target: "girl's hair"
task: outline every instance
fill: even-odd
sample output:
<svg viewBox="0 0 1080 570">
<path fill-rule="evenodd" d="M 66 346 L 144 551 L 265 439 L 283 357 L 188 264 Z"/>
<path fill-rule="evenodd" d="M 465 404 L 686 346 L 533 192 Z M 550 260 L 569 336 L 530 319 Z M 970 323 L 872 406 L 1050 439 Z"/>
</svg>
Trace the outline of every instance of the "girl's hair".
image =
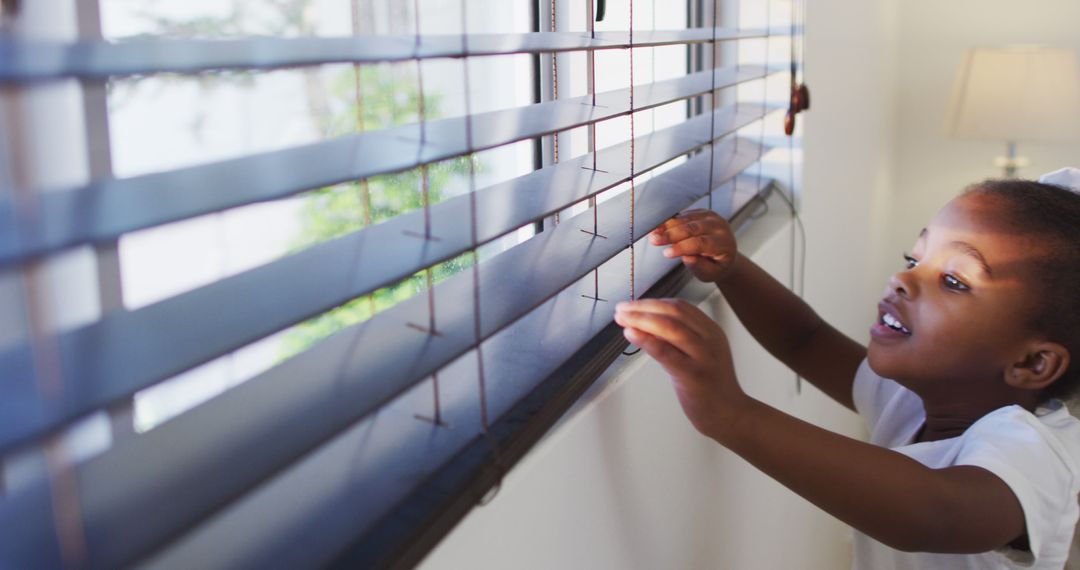
<svg viewBox="0 0 1080 570">
<path fill-rule="evenodd" d="M 1042 303 L 1034 312 L 1031 324 L 1035 329 L 1047 335 L 1050 340 L 1064 345 L 1070 353 L 1070 365 L 1062 377 L 1046 388 L 1040 396 L 1040 402 L 1052 398 L 1067 398 L 1075 394 L 1080 386 L 1080 193 L 1064 187 L 1025 180 L 1009 179 L 991 179 L 971 186 L 964 192 L 984 194 L 1000 199 L 1003 206 L 1002 219 L 1014 229 L 1038 239 L 1049 246 L 1051 252 L 1037 261 L 1039 268 L 1038 279 L 1034 281 L 1042 290 L 1037 292 Z"/>
</svg>

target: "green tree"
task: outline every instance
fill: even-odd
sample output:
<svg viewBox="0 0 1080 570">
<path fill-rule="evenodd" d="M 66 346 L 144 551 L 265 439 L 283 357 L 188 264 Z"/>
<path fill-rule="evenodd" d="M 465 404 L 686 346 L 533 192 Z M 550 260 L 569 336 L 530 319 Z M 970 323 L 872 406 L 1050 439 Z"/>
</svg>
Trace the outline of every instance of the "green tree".
<svg viewBox="0 0 1080 570">
<path fill-rule="evenodd" d="M 415 72 L 406 72 L 412 64 L 333 66 L 328 90 L 318 68 L 302 68 L 309 114 L 313 124 L 323 136 L 332 137 L 420 121 L 421 96 Z M 289 253 L 360 230 L 367 223 L 376 223 L 422 207 L 420 168 L 314 190 L 303 194 L 301 230 Z M 313 0 L 262 0 L 257 3 L 232 0 L 220 16 L 201 16 L 184 20 L 167 17 L 148 7 L 141 10 L 149 31 L 141 36 L 190 38 L 194 37 L 215 38 L 256 35 L 283 37 L 313 35 L 315 31 Z M 373 314 L 426 290 L 427 277 L 423 271 L 398 283 L 346 303 L 292 328 L 283 341 L 281 359 L 289 358 L 338 330 L 370 318 Z M 470 160 L 474 160 L 473 169 L 480 170 L 475 158 L 458 158 L 427 166 L 429 204 L 440 202 L 452 177 L 467 174 Z M 224 83 L 252 86 L 250 71 L 230 71 L 197 76 L 200 88 L 209 91 Z M 472 255 L 464 255 L 433 266 L 431 278 L 436 283 L 469 266 Z M 439 118 L 441 98 L 426 92 L 423 98 L 424 120 Z M 406 27 L 409 17 L 406 8 L 398 5 L 390 14 Z M 128 96 L 135 92 L 143 78 L 134 78 L 123 85 Z M 362 197 L 370 194 L 370 210 Z M 159 89 L 168 87 L 166 82 L 156 82 Z M 185 79 L 167 78 L 168 82 Z"/>
<path fill-rule="evenodd" d="M 399 173 L 375 177 L 365 181 L 355 181 L 310 192 L 305 199 L 302 230 L 294 246 L 297 250 L 359 230 L 367 222 L 376 223 L 422 207 L 422 172 L 419 168 Z M 356 96 L 355 75 L 351 72 L 342 73 L 334 84 L 332 99 L 343 102 L 345 111 L 332 117 L 331 131 L 336 135 L 354 132 L 358 124 L 370 128 L 382 128 L 418 120 L 419 96 L 418 82 L 396 80 L 391 68 L 384 66 L 362 66 L 353 69 L 360 74 L 360 98 Z M 283 359 L 301 352 L 320 340 L 348 326 L 364 321 L 379 311 L 426 290 L 426 275 L 422 271 L 403 281 L 347 303 L 294 327 L 286 337 L 283 346 Z M 453 176 L 466 174 L 470 158 L 459 158 L 427 166 L 429 202 L 435 204 L 443 198 L 443 191 Z M 463 255 L 432 267 L 432 282 L 437 283 L 469 266 L 472 255 Z M 433 120 L 439 116 L 439 97 L 425 94 L 424 101 L 426 120 Z M 370 211 L 365 211 L 364 191 L 370 195 Z"/>
</svg>

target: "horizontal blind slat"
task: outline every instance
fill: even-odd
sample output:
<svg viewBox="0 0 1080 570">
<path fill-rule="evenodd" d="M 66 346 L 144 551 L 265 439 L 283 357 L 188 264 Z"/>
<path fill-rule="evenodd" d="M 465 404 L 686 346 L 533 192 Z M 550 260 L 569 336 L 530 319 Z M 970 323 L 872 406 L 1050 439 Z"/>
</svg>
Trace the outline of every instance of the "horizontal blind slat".
<svg viewBox="0 0 1080 570">
<path fill-rule="evenodd" d="M 8 39 L 0 40 L 0 83 L 16 83 L 72 77 L 95 79 L 159 73 L 189 74 L 220 70 L 264 70 L 338 63 L 366 64 L 428 59 L 622 49 L 631 47 L 629 32 L 607 30 L 592 37 L 586 32 L 543 32 L 499 34 L 439 35 L 396 35 L 313 38 L 279 38 L 255 37 L 216 40 L 142 39 L 72 43 L 38 42 Z M 790 30 L 710 28 L 690 28 L 678 30 L 635 31 L 632 46 L 637 48 L 684 45 L 767 37 L 788 37 Z"/>
<path fill-rule="evenodd" d="M 281 198 L 307 190 L 403 170 L 616 117 L 630 113 L 628 88 L 598 94 L 596 108 L 586 96 L 474 115 L 471 121 L 458 117 L 427 122 L 425 143 L 421 141 L 420 125 L 410 125 L 340 137 L 327 141 L 213 163 L 127 178 L 97 181 L 80 188 L 28 194 L 21 202 L 0 198 L 0 220 L 13 220 L 0 225 L 0 267 L 25 259 L 82 243 L 100 243 L 115 240 L 124 233 L 244 205 Z M 705 72 L 635 87 L 635 112 L 648 109 L 766 76 L 783 68 L 748 66 Z M 471 149 L 465 131 L 471 125 L 473 132 Z"/>
<path fill-rule="evenodd" d="M 470 219 L 470 198 L 466 194 L 431 207 L 432 228 L 437 240 L 427 241 L 412 236 L 423 231 L 423 211 L 415 211 L 138 310 L 109 314 L 103 320 L 59 336 L 63 388 L 59 400 L 44 400 L 35 381 L 31 347 L 24 345 L 0 354 L 0 370 L 6 370 L 6 397 L 0 401 L 0 451 L 176 374 L 384 286 L 397 282 L 420 270 L 470 250 L 473 245 L 468 225 L 460 222 Z M 597 152 L 597 161 L 605 173 L 582 169 L 592 155 L 576 158 L 478 192 L 478 238 L 482 244 L 629 179 L 628 142 Z M 771 108 L 752 103 L 725 108 L 637 139 L 636 174 L 644 173 L 671 159 L 707 144 L 711 132 L 719 138 L 761 117 Z"/>
<path fill-rule="evenodd" d="M 83 485 L 81 511 L 88 521 L 88 549 L 91 566 L 116 566 L 132 560 L 245 490 L 352 423 L 374 411 L 405 390 L 475 346 L 473 333 L 472 274 L 464 271 L 435 287 L 440 336 L 429 336 L 406 326 L 410 323 L 426 323 L 428 307 L 424 296 L 411 298 L 365 322 L 335 334 L 318 345 L 151 432 L 122 443 L 118 448 L 76 469 L 80 478 L 98 473 Z M 514 248 L 514 255 L 497 256 L 479 267 L 484 301 L 481 338 L 489 338 L 627 247 L 625 239 L 595 239 L 577 230 L 592 214 L 587 212 Z M 710 177 L 710 153 L 704 153 L 636 188 L 637 238 L 706 194 L 709 180 L 717 188 L 760 159 L 762 148 L 753 142 L 728 140 L 716 145 L 714 169 Z M 53 540 L 51 528 L 35 528 L 21 518 L 23 508 L 49 517 L 47 508 L 14 502 L 0 505 L 0 526 L 19 530 L 0 536 L 0 555 L 10 552 L 16 562 L 46 549 L 45 543 Z M 629 197 L 624 193 L 600 205 L 600 230 L 614 236 L 624 235 Z M 148 449 L 170 449 L 153 461 L 146 461 Z M 41 501 L 47 501 L 47 490 L 42 490 Z"/>
</svg>

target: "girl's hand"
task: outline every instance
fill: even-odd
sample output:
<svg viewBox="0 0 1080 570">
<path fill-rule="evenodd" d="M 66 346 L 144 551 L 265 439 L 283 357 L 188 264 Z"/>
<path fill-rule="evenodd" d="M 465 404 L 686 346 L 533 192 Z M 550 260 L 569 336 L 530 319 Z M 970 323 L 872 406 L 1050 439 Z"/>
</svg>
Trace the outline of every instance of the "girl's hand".
<svg viewBox="0 0 1080 570">
<path fill-rule="evenodd" d="M 625 337 L 658 361 L 671 376 L 677 396 L 686 415 L 698 431 L 723 443 L 725 435 L 731 432 L 731 428 L 750 400 L 738 385 L 726 336 L 716 323 L 694 306 L 682 300 L 666 299 L 647 299 L 616 304 L 615 320 L 624 330 Z"/>
<path fill-rule="evenodd" d="M 699 280 L 718 283 L 725 277 L 733 266 L 737 255 L 736 239 L 727 221 L 711 210 L 699 209 L 683 212 L 665 222 L 649 234 L 651 244 L 671 246 L 664 250 L 664 255 L 670 258 L 681 257 L 683 262 Z"/>
</svg>

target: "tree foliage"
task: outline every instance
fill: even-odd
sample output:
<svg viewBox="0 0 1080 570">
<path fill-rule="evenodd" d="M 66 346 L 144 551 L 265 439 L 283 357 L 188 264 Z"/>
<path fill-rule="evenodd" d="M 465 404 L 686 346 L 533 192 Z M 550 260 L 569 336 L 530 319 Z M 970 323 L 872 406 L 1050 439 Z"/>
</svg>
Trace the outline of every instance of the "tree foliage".
<svg viewBox="0 0 1080 570">
<path fill-rule="evenodd" d="M 421 95 L 413 63 L 300 69 L 306 87 L 307 105 L 313 127 L 327 138 L 439 118 L 441 98 L 428 92 L 423 95 L 424 116 L 420 117 Z M 302 196 L 301 229 L 293 243 L 290 253 L 358 231 L 368 223 L 377 223 L 422 207 L 422 170 L 416 169 L 309 191 Z M 149 30 L 144 36 L 179 38 L 216 38 L 261 35 L 280 37 L 310 36 L 315 32 L 313 0 L 260 0 L 257 4 L 243 0 L 232 0 L 222 5 L 220 14 L 178 19 L 153 8 L 137 8 Z M 349 302 L 293 327 L 284 337 L 281 359 L 301 352 L 322 339 L 425 290 L 427 281 L 424 271 L 402 281 Z M 441 201 L 452 178 L 468 172 L 470 158 L 458 158 L 427 166 L 429 204 Z M 251 71 L 227 71 L 197 76 L 200 89 L 208 92 L 225 83 L 254 87 Z M 433 282 L 438 282 L 469 266 L 473 258 L 467 254 L 431 267 Z M 132 93 L 145 78 L 135 78 L 122 85 Z M 156 83 L 160 90 L 176 77 Z M 370 210 L 363 196 L 369 194 Z"/>
<path fill-rule="evenodd" d="M 310 192 L 305 198 L 302 229 L 294 247 L 300 249 L 357 231 L 369 222 L 374 224 L 422 207 L 423 172 L 418 168 L 399 173 L 374 177 L 365 181 L 355 181 Z M 334 83 L 330 107 L 343 109 L 330 117 L 329 129 L 334 135 L 355 132 L 357 128 L 378 129 L 419 120 L 420 96 L 418 84 L 413 78 L 397 78 L 391 66 L 362 66 L 341 74 Z M 427 277 L 422 271 L 405 280 L 343 305 L 294 327 L 285 338 L 283 358 L 301 352 L 320 340 L 344 328 L 368 319 L 376 313 L 426 290 Z M 444 199 L 444 191 L 453 176 L 467 173 L 470 158 L 458 158 L 426 166 L 429 203 L 434 204 Z M 437 283 L 470 265 L 472 256 L 465 255 L 440 263 L 431 269 L 433 282 Z M 438 118 L 440 103 L 438 96 L 424 94 L 425 121 Z M 370 211 L 365 206 L 364 191 L 369 195 Z M 421 239 L 403 235 L 401 239 Z M 358 86 L 355 73 L 360 73 Z M 479 170 L 479 164 L 474 163 L 473 168 Z"/>
</svg>

